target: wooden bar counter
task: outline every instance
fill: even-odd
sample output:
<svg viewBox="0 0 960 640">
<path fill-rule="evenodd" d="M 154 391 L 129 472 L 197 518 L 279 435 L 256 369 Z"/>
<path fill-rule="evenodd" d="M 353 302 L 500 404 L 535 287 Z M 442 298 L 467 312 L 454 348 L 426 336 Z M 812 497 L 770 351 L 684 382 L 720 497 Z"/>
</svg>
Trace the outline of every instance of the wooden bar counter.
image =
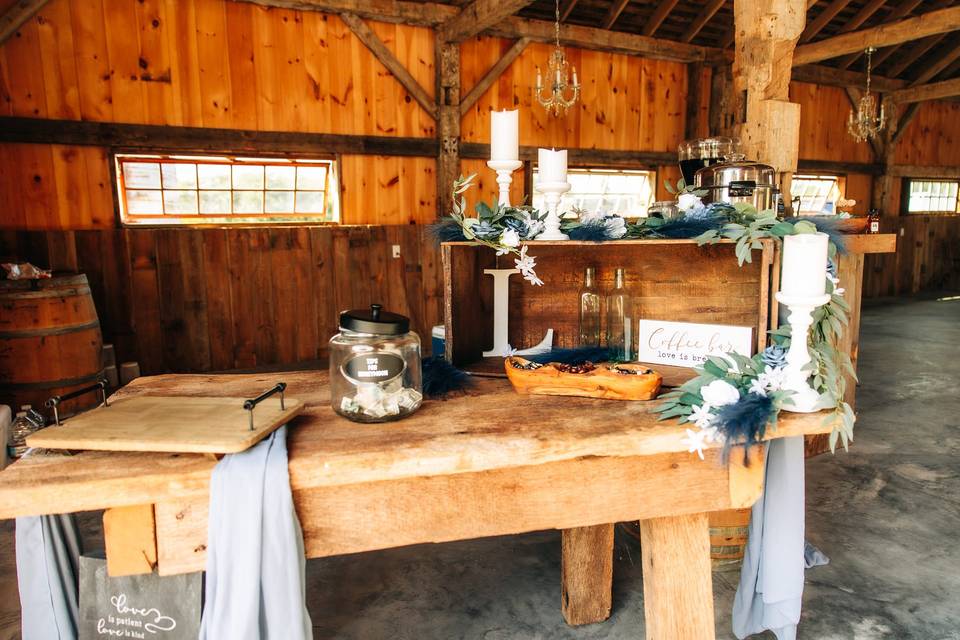
<svg viewBox="0 0 960 640">
<path fill-rule="evenodd" d="M 303 529 L 307 556 L 313 558 L 429 542 L 439 542 L 550 529 L 563 529 L 562 611 L 570 625 L 602 621 L 610 614 L 614 522 L 641 520 L 647 638 L 714 638 L 707 512 L 752 505 L 763 488 L 762 448 L 755 447 L 746 466 L 742 447 L 724 465 L 718 449 L 709 449 L 703 462 L 681 442 L 686 429 L 674 421 L 657 422 L 650 403 L 517 395 L 504 379 L 477 379 L 471 391 L 443 401 L 427 401 L 410 419 L 379 425 L 354 424 L 331 412 L 325 371 L 260 375 L 171 375 L 137 379 L 119 395 L 250 395 L 281 379 L 288 383 L 288 396 L 307 402 L 306 412 L 289 423 L 289 471 L 295 504 Z M 105 509 L 105 536 L 110 572 L 117 575 L 157 570 L 164 575 L 203 570 L 205 560 L 209 482 L 215 459 L 194 454 L 80 452 L 73 455 L 38 455 L 20 461 L 0 473 L 0 518 Z M 784 414 L 771 438 L 829 432 L 821 414 Z"/>
</svg>

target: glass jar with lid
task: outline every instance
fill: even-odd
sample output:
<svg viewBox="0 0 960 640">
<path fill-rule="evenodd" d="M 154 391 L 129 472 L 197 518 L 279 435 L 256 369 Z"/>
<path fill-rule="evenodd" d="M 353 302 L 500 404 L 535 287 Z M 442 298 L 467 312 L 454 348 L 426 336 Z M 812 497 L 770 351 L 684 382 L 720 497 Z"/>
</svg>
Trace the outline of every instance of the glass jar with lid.
<svg viewBox="0 0 960 640">
<path fill-rule="evenodd" d="M 331 407 L 339 414 L 353 421 L 369 423 L 397 420 L 414 412 L 422 403 L 421 344 L 418 335 L 409 330 L 409 318 L 383 310 L 380 304 L 372 304 L 370 308 L 345 311 L 339 317 L 340 331 L 329 340 Z"/>
</svg>

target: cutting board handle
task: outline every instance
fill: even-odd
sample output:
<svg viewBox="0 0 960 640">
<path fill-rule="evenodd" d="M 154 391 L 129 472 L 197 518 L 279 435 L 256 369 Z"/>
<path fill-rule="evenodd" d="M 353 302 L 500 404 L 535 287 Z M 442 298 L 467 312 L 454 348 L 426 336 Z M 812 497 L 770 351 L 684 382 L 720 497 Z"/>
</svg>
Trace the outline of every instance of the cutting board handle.
<svg viewBox="0 0 960 640">
<path fill-rule="evenodd" d="M 284 392 L 287 386 L 285 382 L 280 382 L 270 389 L 265 391 L 255 398 L 245 400 L 242 407 L 249 412 L 249 430 L 254 431 L 253 409 L 262 401 L 275 394 L 279 393 L 280 399 L 281 410 L 285 410 L 284 399 Z"/>
<path fill-rule="evenodd" d="M 60 426 L 59 411 L 59 406 L 62 402 L 73 399 L 80 396 L 95 390 L 99 390 L 103 406 L 109 406 L 106 393 L 108 382 L 106 378 L 100 378 L 97 382 L 89 386 L 64 394 L 54 396 L 47 400 L 45 404 L 47 408 L 52 408 L 56 426 Z"/>
</svg>

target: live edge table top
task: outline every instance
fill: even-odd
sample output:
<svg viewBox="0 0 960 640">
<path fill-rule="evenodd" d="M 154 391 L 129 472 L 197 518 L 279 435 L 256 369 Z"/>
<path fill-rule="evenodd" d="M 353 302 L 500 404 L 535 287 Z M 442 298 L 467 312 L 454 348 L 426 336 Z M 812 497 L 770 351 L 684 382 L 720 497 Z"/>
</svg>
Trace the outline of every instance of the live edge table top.
<svg viewBox="0 0 960 640">
<path fill-rule="evenodd" d="M 672 420 L 659 423 L 650 411 L 655 402 L 629 402 L 516 394 L 506 380 L 476 378 L 470 391 L 439 401 L 426 401 L 415 415 L 394 423 L 356 424 L 336 415 L 330 407 L 326 371 L 301 372 L 233 375 L 167 375 L 141 378 L 119 391 L 118 395 L 248 396 L 280 380 L 288 382 L 288 393 L 306 402 L 305 411 L 290 423 L 288 440 L 291 487 L 296 490 L 421 477 L 441 476 L 537 465 L 579 458 L 641 456 L 685 452 L 685 427 Z M 189 499 L 207 495 L 214 458 L 197 454 L 135 453 L 86 451 L 70 455 L 38 455 L 17 462 L 0 473 L 0 519 L 29 515 L 70 512 Z M 829 432 L 822 414 L 784 414 L 771 438 Z"/>
</svg>

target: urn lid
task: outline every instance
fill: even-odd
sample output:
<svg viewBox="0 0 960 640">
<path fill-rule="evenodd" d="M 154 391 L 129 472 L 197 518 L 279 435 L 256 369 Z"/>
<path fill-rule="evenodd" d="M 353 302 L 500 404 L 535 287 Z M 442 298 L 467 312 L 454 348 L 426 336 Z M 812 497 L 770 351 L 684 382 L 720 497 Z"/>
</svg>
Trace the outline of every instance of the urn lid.
<svg viewBox="0 0 960 640">
<path fill-rule="evenodd" d="M 371 304 L 369 309 L 357 309 L 344 311 L 340 314 L 339 325 L 341 329 L 360 333 L 386 335 L 401 335 L 409 332 L 409 317 L 383 310 L 381 304 Z"/>
</svg>

